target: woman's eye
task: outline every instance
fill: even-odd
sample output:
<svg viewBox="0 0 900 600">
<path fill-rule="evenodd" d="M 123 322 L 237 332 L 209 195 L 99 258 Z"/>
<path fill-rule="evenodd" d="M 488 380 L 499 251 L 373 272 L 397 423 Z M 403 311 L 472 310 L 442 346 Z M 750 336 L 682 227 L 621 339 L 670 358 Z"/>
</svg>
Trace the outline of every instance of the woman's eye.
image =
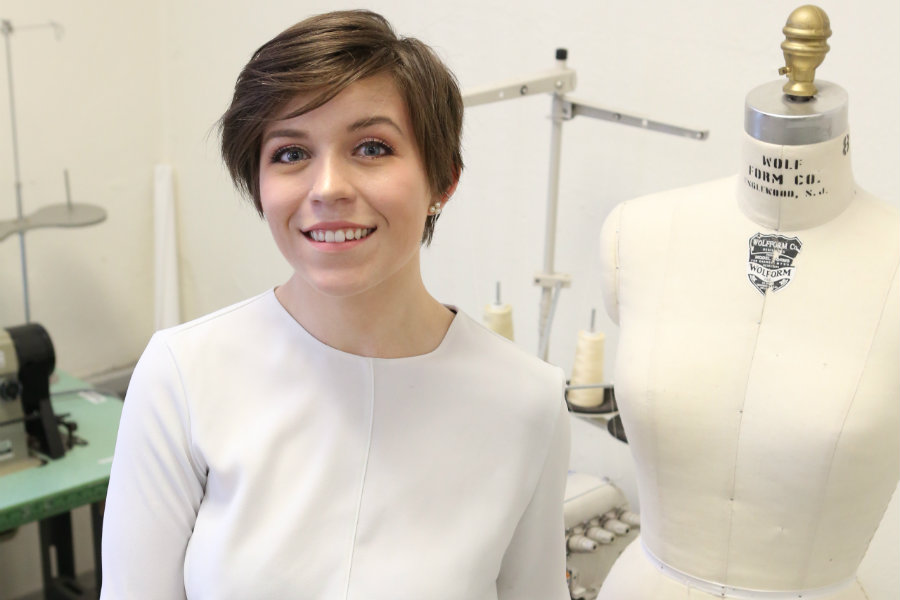
<svg viewBox="0 0 900 600">
<path fill-rule="evenodd" d="M 307 157 L 307 155 L 305 151 L 298 147 L 289 147 L 287 148 L 279 149 L 273 157 L 273 162 L 282 163 L 287 163 L 287 164 L 299 162 Z"/>
<path fill-rule="evenodd" d="M 357 148 L 356 151 L 358 155 L 367 158 L 374 158 L 391 154 L 393 150 L 386 144 L 376 140 L 372 140 L 361 143 Z"/>
</svg>

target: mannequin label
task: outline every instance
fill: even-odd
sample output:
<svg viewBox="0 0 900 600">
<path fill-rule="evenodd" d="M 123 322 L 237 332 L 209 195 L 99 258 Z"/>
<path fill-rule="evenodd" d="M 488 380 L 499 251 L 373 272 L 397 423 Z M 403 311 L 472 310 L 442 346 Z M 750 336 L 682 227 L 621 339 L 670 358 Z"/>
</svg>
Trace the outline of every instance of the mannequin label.
<svg viewBox="0 0 900 600">
<path fill-rule="evenodd" d="M 784 198 L 797 198 L 801 196 L 809 197 L 820 196 L 828 193 L 820 174 L 811 169 L 804 168 L 803 159 L 790 159 L 762 154 L 759 164 L 749 164 L 745 180 L 750 189 L 773 197 Z M 847 141 L 844 146 L 849 146 Z"/>
<path fill-rule="evenodd" d="M 765 294 L 768 288 L 775 292 L 785 287 L 791 280 L 794 274 L 795 267 L 792 262 L 797 256 L 802 246 L 802 242 L 796 237 L 790 237 L 774 234 L 764 234 L 758 233 L 749 238 L 749 255 L 747 269 L 748 277 L 751 283 L 760 293 Z"/>
</svg>

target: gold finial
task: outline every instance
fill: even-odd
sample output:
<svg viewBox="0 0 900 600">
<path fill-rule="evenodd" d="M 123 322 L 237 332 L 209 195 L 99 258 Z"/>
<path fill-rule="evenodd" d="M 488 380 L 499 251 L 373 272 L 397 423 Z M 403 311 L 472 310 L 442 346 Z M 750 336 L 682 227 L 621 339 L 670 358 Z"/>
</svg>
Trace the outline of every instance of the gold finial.
<svg viewBox="0 0 900 600">
<path fill-rule="evenodd" d="M 808 98 L 818 93 L 814 84 L 815 70 L 822 63 L 829 48 L 826 41 L 831 35 L 830 22 L 826 13 L 821 8 L 811 5 L 804 5 L 794 10 L 789 16 L 783 31 L 786 40 L 781 44 L 786 65 L 779 69 L 779 74 L 788 76 L 789 80 L 782 88 L 787 95 Z"/>
</svg>

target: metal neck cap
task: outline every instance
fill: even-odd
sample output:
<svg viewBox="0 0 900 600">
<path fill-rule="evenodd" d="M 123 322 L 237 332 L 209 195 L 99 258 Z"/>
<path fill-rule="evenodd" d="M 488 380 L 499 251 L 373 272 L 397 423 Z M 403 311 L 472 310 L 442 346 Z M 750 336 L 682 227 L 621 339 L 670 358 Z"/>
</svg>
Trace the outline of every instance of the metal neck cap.
<svg viewBox="0 0 900 600">
<path fill-rule="evenodd" d="M 848 126 L 848 94 L 841 86 L 825 81 L 817 80 L 818 94 L 807 100 L 795 100 L 782 92 L 782 82 L 778 80 L 761 85 L 746 95 L 744 126 L 746 133 L 762 142 L 779 145 L 804 145 L 824 142 L 843 134 Z"/>
</svg>

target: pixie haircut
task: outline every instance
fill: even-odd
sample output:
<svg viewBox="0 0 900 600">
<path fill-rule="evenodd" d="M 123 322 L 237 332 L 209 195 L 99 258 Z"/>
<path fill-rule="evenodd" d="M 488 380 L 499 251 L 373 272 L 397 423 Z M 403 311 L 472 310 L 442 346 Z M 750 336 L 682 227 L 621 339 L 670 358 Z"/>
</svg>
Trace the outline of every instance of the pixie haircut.
<svg viewBox="0 0 900 600">
<path fill-rule="evenodd" d="M 264 130 L 284 106 L 299 94 L 309 94 L 310 101 L 284 118 L 292 118 L 322 106 L 356 81 L 383 73 L 391 74 L 409 114 L 416 146 L 423 160 L 425 172 L 432 193 L 443 195 L 448 192 L 462 170 L 461 141 L 463 103 L 456 79 L 432 49 L 417 39 L 397 36 L 386 18 L 366 10 L 332 12 L 311 17 L 289 28 L 258 49 L 238 76 L 231 104 L 220 120 L 221 150 L 224 161 L 237 188 L 251 198 L 258 213 L 262 216 L 259 181 L 261 144 Z M 437 215 L 428 215 L 422 239 L 423 244 L 430 244 Z"/>
</svg>

